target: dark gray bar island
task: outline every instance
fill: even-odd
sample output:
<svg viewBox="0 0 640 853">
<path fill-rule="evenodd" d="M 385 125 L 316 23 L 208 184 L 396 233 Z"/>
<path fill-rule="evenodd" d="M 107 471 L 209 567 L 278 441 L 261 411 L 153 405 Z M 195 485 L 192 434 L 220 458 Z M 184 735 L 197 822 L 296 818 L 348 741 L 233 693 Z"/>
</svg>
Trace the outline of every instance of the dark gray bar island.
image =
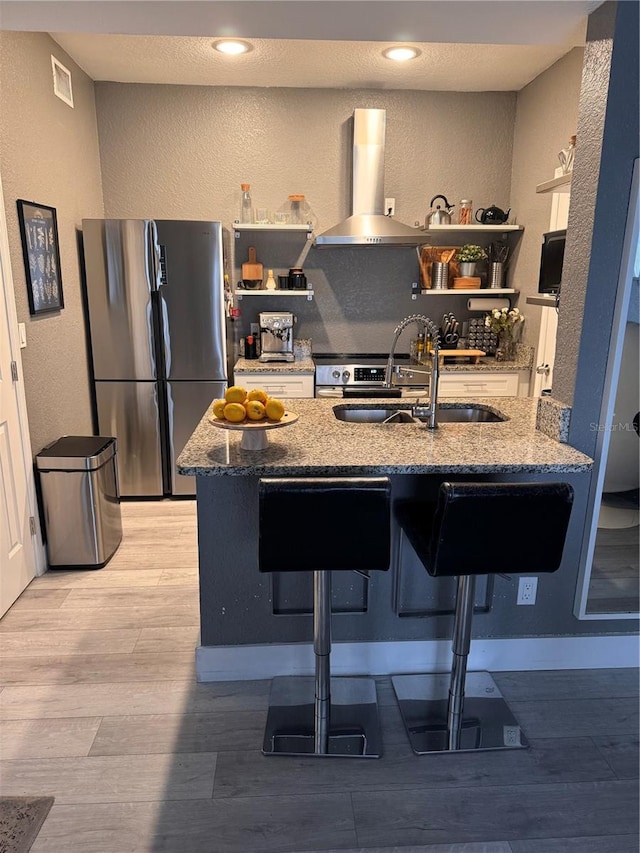
<svg viewBox="0 0 640 853">
<path fill-rule="evenodd" d="M 311 671 L 312 593 L 310 576 L 303 573 L 260 575 L 257 564 L 258 520 L 258 482 L 261 477 L 390 476 L 393 499 L 434 496 L 442 480 L 503 482 L 564 481 L 574 486 L 575 500 L 562 567 L 556 574 L 540 577 L 535 607 L 516 606 L 517 579 L 489 576 L 477 580 L 474 654 L 483 668 L 521 669 L 523 656 L 535 657 L 536 668 L 553 668 L 553 657 L 568 638 L 605 633 L 608 623 L 582 623 L 572 615 L 593 460 L 536 428 L 536 423 L 550 430 L 538 412 L 537 398 L 493 398 L 474 402 L 474 406 L 505 418 L 496 422 L 444 422 L 434 431 L 416 422 L 373 423 L 339 420 L 340 408 L 378 410 L 385 405 L 410 410 L 410 402 L 372 400 L 296 399 L 285 404 L 298 417 L 284 427 L 268 430 L 265 450 L 242 449 L 243 431 L 219 428 L 208 410 L 178 459 L 179 472 L 197 477 L 201 637 L 197 655 L 199 680 L 254 678 Z M 383 673 L 447 668 L 455 593 L 454 578 L 434 579 L 428 576 L 412 549 L 392 521 L 392 571 L 373 574 L 370 580 L 352 572 L 335 573 L 333 592 L 333 665 L 336 672 Z M 352 533 L 349 516 L 317 518 L 317 537 L 333 539 L 338 550 L 345 531 Z M 513 541 L 507 528 L 495 548 L 511 551 L 516 571 L 518 555 L 528 542 Z M 448 401 L 442 406 L 451 410 L 467 408 L 469 403 Z M 467 535 L 482 538 L 482 529 L 471 529 Z M 531 529 L 531 537 L 544 536 L 544 530 Z M 366 538 L 367 529 L 356 533 Z"/>
</svg>

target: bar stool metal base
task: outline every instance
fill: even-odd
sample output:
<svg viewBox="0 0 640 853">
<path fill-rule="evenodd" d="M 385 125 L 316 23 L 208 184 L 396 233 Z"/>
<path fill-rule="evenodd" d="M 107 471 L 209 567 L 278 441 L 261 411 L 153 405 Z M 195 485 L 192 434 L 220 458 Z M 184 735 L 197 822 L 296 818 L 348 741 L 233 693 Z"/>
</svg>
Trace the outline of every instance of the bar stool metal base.
<svg viewBox="0 0 640 853">
<path fill-rule="evenodd" d="M 330 678 L 331 699 L 327 711 L 327 725 L 324 746 L 318 746 L 318 724 L 316 720 L 314 695 L 315 691 L 315 677 L 281 676 L 273 679 L 270 692 L 269 709 L 262 751 L 266 755 L 299 755 L 329 757 L 342 757 L 380 758 L 382 747 L 379 723 L 375 681 L 369 678 Z"/>
<path fill-rule="evenodd" d="M 457 725 L 448 726 L 449 690 L 451 682 L 451 674 L 393 676 L 392 682 L 412 749 L 418 755 L 440 752 L 482 751 L 527 748 L 529 744 L 493 679 L 487 672 L 468 672 L 464 689 L 463 711 Z"/>
</svg>

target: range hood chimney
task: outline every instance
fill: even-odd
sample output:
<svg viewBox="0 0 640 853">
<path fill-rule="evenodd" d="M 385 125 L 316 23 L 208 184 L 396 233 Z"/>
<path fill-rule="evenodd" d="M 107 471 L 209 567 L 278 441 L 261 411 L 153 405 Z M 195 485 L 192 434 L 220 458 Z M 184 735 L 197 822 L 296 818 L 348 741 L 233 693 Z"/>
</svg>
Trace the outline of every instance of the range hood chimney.
<svg viewBox="0 0 640 853">
<path fill-rule="evenodd" d="M 415 246 L 424 242 L 424 235 L 419 231 L 384 215 L 384 164 L 386 111 L 379 109 L 355 109 L 353 119 L 353 169 L 352 192 L 352 215 L 339 224 L 317 236 L 315 242 L 319 246 Z"/>
</svg>

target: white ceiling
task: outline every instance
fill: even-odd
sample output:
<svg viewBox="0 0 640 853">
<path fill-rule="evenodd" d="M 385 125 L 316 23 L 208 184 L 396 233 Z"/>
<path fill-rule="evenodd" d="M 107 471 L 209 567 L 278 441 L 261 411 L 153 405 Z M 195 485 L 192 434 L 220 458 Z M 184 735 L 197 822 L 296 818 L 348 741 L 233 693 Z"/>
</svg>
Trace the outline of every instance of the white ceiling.
<svg viewBox="0 0 640 853">
<path fill-rule="evenodd" d="M 386 44 L 378 42 L 322 41 L 272 39 L 251 39 L 254 50 L 240 57 L 229 57 L 212 50 L 212 38 L 54 33 L 53 37 L 92 79 L 131 83 L 163 83 L 192 85 L 272 87 L 481 91 L 519 90 L 571 49 L 575 44 L 547 45 L 498 45 L 414 43 L 422 54 L 411 62 L 399 63 L 388 61 L 380 54 Z"/>
<path fill-rule="evenodd" d="M 587 17 L 603 0 L 126 0 L 1 0 L 0 26 L 5 29 L 49 32 L 94 80 L 215 85 L 451 90 L 518 90 L 575 46 L 583 44 Z M 255 50 L 242 57 L 224 57 L 211 50 L 212 39 L 230 35 L 250 40 Z M 404 41 L 418 45 L 423 55 L 408 63 L 396 64 L 380 57 L 383 47 Z"/>
</svg>

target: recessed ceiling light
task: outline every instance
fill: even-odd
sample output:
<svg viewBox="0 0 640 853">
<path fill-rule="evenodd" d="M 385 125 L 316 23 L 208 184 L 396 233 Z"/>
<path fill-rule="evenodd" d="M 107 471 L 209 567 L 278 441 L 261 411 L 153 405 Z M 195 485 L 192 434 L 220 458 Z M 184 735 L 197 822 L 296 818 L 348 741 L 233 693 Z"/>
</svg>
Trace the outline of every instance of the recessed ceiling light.
<svg viewBox="0 0 640 853">
<path fill-rule="evenodd" d="M 395 61 L 402 62 L 415 58 L 420 55 L 421 51 L 416 48 L 407 46 L 396 46 L 385 49 L 383 52 L 384 57 Z"/>
<path fill-rule="evenodd" d="M 228 39 L 225 39 L 214 42 L 212 46 L 217 51 L 230 55 L 239 55 L 248 52 L 253 49 L 251 44 L 245 41 Z"/>
</svg>

